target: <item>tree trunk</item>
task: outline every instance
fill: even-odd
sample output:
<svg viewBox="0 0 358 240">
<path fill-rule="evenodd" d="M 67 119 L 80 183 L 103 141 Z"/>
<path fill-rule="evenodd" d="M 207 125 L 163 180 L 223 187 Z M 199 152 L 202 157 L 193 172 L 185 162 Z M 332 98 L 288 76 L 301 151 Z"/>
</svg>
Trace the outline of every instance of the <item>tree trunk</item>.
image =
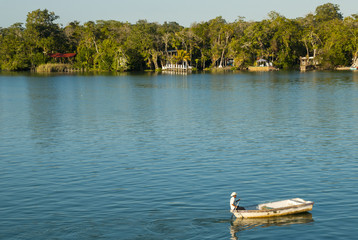
<svg viewBox="0 0 358 240">
<path fill-rule="evenodd" d="M 222 66 L 224 57 L 225 51 L 227 47 L 229 42 L 230 35 L 227 31 L 225 34 L 225 43 L 224 47 L 222 51 L 220 63 L 219 68 L 220 68 L 224 67 Z"/>
<path fill-rule="evenodd" d="M 224 67 L 223 66 L 222 67 L 224 55 L 226 48 L 226 46 L 225 46 L 222 51 L 220 62 L 219 67 L 220 68 Z"/>
<path fill-rule="evenodd" d="M 159 69 L 158 60 L 158 53 L 154 50 L 151 51 L 152 58 L 153 64 L 154 62 L 155 70 Z"/>
<path fill-rule="evenodd" d="M 95 46 L 96 52 L 99 53 L 99 52 L 95 39 L 93 37 L 93 42 Z"/>
<path fill-rule="evenodd" d="M 306 40 L 304 40 L 304 42 L 306 50 L 307 55 L 305 56 L 309 57 L 309 51 L 308 46 Z"/>
<path fill-rule="evenodd" d="M 358 67 L 358 50 L 357 50 L 354 55 L 353 58 L 352 68 L 353 67 Z"/>
</svg>

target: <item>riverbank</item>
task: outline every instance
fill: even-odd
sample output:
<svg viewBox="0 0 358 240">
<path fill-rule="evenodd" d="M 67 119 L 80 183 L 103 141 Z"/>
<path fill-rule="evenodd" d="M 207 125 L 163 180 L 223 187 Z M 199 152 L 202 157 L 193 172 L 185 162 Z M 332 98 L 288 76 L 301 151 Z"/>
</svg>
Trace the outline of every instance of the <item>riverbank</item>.
<svg viewBox="0 0 358 240">
<path fill-rule="evenodd" d="M 35 71 L 39 73 L 57 72 L 78 72 L 81 70 L 74 68 L 71 64 L 53 63 L 48 63 L 46 64 L 42 64 L 37 67 Z"/>
</svg>

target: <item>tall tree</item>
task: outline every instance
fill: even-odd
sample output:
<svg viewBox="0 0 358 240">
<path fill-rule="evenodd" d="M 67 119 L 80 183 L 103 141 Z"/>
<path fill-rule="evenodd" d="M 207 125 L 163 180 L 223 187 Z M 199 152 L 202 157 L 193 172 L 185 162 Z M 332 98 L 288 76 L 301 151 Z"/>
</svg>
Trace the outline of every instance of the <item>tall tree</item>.
<svg viewBox="0 0 358 240">
<path fill-rule="evenodd" d="M 29 69 L 29 59 L 26 55 L 26 50 L 25 52 L 26 46 L 24 40 L 24 29 L 21 23 L 17 23 L 5 29 L 0 29 L 0 69 L 13 71 L 20 70 L 25 70 Z"/>
<path fill-rule="evenodd" d="M 86 23 L 85 23 L 82 31 L 81 38 L 81 39 L 77 47 L 77 54 L 76 58 L 77 66 L 82 69 L 86 70 L 90 70 L 94 68 L 94 62 L 95 54 L 98 54 L 99 52 L 98 46 L 99 32 L 95 23 L 91 21 L 90 21 Z"/>
<path fill-rule="evenodd" d="M 38 65 L 45 62 L 47 58 L 44 54 L 52 52 L 63 51 L 66 47 L 65 35 L 59 25 L 53 22 L 59 18 L 54 12 L 49 12 L 47 9 L 43 10 L 39 9 L 28 13 L 26 23 L 25 38 L 26 44 L 28 47 L 28 53 L 30 56 L 31 68 L 34 68 Z"/>
<path fill-rule="evenodd" d="M 209 21 L 209 34 L 211 46 L 211 54 L 212 66 L 216 66 L 218 60 L 221 60 L 219 64 L 219 65 L 222 64 L 222 57 L 227 47 L 229 38 L 231 36 L 231 32 L 229 28 L 230 27 L 226 27 L 227 25 L 226 20 L 220 16 L 216 18 Z"/>
<path fill-rule="evenodd" d="M 202 63 L 200 64 L 202 69 L 205 69 L 206 65 L 206 63 L 210 58 L 210 48 L 209 27 L 209 23 L 207 22 L 202 22 L 200 23 L 194 23 L 191 27 L 190 29 L 195 37 L 195 41 L 194 48 L 198 51 L 199 51 L 197 59 L 197 63 L 198 62 Z"/>
<path fill-rule="evenodd" d="M 333 20 L 335 19 L 342 20 L 343 18 L 342 12 L 341 14 L 340 11 L 339 5 L 330 3 L 326 3 L 317 7 L 315 11 L 315 20 L 320 23 L 321 22 L 323 22 Z"/>
</svg>

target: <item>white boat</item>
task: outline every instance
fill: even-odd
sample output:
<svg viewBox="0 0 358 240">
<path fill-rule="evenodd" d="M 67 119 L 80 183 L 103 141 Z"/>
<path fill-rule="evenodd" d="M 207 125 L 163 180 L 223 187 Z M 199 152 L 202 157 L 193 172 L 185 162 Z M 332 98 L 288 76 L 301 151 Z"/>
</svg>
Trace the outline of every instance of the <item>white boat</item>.
<svg viewBox="0 0 358 240">
<path fill-rule="evenodd" d="M 306 201 L 300 198 L 295 198 L 286 200 L 279 201 L 260 204 L 253 210 L 235 210 L 231 212 L 238 218 L 261 218 L 268 217 L 281 216 L 299 213 L 311 211 L 313 207 L 314 202 L 310 201 Z"/>
</svg>

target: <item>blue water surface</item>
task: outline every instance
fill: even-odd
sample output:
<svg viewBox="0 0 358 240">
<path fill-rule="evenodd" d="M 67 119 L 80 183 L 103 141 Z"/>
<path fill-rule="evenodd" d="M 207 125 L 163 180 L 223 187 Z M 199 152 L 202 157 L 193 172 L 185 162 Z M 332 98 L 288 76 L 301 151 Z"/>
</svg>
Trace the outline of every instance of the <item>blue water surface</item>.
<svg viewBox="0 0 358 240">
<path fill-rule="evenodd" d="M 0 239 L 307 239 L 354 239 L 358 234 L 358 72 L 296 72 L 240 73 L 172 75 L 160 74 L 67 75 L 0 74 Z M 298 197 L 316 202 L 311 213 L 270 219 L 240 221 L 232 219 L 228 209 L 231 191 L 237 191 L 243 207 L 265 202 Z"/>
</svg>

